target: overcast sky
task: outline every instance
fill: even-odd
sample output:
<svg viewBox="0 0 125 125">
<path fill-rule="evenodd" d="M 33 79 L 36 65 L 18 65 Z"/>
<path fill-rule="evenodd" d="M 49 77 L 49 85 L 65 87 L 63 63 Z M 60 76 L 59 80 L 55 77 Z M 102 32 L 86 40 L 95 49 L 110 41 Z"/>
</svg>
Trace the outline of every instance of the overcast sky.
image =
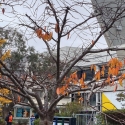
<svg viewBox="0 0 125 125">
<path fill-rule="evenodd" d="M 28 21 L 25 17 L 20 15 L 16 15 L 16 19 L 15 16 L 11 13 L 10 13 L 12 9 L 10 7 L 2 5 L 0 9 L 5 8 L 5 12 L 3 15 L 1 12 L 0 17 L 0 27 L 5 27 L 8 23 L 10 27 L 14 27 L 18 29 L 19 25 L 17 24 L 23 20 Z M 27 42 L 28 47 L 29 46 L 34 46 L 37 51 L 41 52 L 45 51 L 46 46 L 45 46 L 44 42 L 40 39 L 39 38 L 35 38 L 31 37 L 31 34 L 30 36 L 31 40 L 30 38 Z M 81 47 L 82 44 L 83 46 L 83 41 L 82 43 L 80 39 L 73 38 L 73 36 L 70 36 L 71 38 L 67 40 L 67 38 L 64 38 L 62 43 L 61 44 L 62 47 L 66 46 Z M 30 13 L 33 13 L 26 8 L 27 7 L 21 6 L 16 6 L 15 9 L 17 12 L 22 14 L 22 15 L 27 13 L 29 15 L 33 15 Z M 102 48 L 106 48 L 107 46 L 107 45 L 104 38 L 102 37 L 99 41 L 97 45 L 94 47 L 97 49 Z M 93 36 L 89 35 L 87 35 L 85 39 L 86 39 L 91 42 L 92 39 L 94 39 Z M 77 9 L 81 12 L 82 12 L 86 13 L 84 14 L 87 15 L 87 13 L 86 9 L 86 7 L 84 11 L 80 8 Z M 40 16 L 42 10 L 38 10 L 37 17 Z M 76 20 L 76 23 L 80 21 L 82 20 Z M 22 31 L 23 30 L 25 29 L 21 27 Z M 41 2 L 38 0 L 38 4 L 39 3 Z M 56 0 L 54 4 L 56 5 Z M 87 8 L 87 9 L 91 9 L 90 8 Z M 30 2 L 31 4 L 31 1 L 29 0 Z M 52 22 L 54 22 L 53 19 Z M 90 32 L 88 31 L 87 31 L 88 33 Z M 27 36 L 28 38 L 30 37 L 28 36 Z M 89 10 L 91 11 L 93 10 Z M 72 19 L 71 20 L 72 22 Z M 95 31 L 96 33 L 96 30 Z"/>
</svg>

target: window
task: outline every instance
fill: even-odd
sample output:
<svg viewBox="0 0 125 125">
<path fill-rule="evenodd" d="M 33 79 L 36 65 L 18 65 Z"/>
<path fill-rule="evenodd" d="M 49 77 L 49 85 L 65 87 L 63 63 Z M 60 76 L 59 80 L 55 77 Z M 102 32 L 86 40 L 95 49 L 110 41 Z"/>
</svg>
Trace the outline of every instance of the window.
<svg viewBox="0 0 125 125">
<path fill-rule="evenodd" d="M 81 78 L 83 73 L 86 73 L 86 77 L 85 81 L 91 81 L 93 79 L 95 72 L 94 74 L 94 70 L 91 71 L 91 69 L 85 69 L 87 70 L 83 70 L 77 71 L 77 76 L 79 80 Z"/>
<path fill-rule="evenodd" d="M 90 105 L 95 106 L 96 104 L 96 94 L 95 93 L 91 95 L 90 100 Z"/>
<path fill-rule="evenodd" d="M 30 108 L 17 108 L 16 115 L 16 117 L 30 117 Z"/>
<path fill-rule="evenodd" d="M 83 105 L 86 105 L 86 101 L 88 97 L 88 93 L 79 93 L 81 94 L 76 93 L 71 95 L 73 96 L 71 97 L 72 101 L 77 101 L 78 102 L 80 97 L 84 98 L 83 99 Z M 95 106 L 96 106 L 96 94 L 95 93 L 91 95 L 90 100 L 90 105 Z"/>
</svg>

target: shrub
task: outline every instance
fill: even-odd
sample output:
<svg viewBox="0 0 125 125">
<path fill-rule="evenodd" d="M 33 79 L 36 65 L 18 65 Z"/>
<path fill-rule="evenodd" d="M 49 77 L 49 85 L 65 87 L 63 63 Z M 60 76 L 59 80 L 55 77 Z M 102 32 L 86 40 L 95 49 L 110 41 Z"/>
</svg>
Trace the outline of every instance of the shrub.
<svg viewBox="0 0 125 125">
<path fill-rule="evenodd" d="M 59 113 L 54 114 L 58 116 L 70 117 L 74 114 L 78 113 L 79 112 L 83 109 L 83 107 L 80 103 L 76 102 L 72 102 L 68 103 L 61 108 L 60 109 L 60 113 Z"/>
<path fill-rule="evenodd" d="M 5 120 L 4 119 L 0 119 L 0 125 L 5 124 Z"/>
<path fill-rule="evenodd" d="M 28 124 L 28 120 L 26 119 L 19 119 L 18 121 L 18 125 L 23 125 L 21 124 L 26 125 Z"/>
<path fill-rule="evenodd" d="M 34 119 L 34 125 L 39 125 L 39 123 L 40 119 L 36 119 L 35 121 Z"/>
<path fill-rule="evenodd" d="M 119 121 L 124 122 L 125 114 L 125 109 L 121 109 L 123 110 L 115 110 L 105 111 L 104 114 L 101 114 L 101 113 L 97 115 L 96 119 L 97 117 L 97 124 L 95 125 L 107 125 L 105 124 L 110 125 L 120 125 Z M 122 125 L 125 125 L 125 123 L 122 123 Z M 115 121 L 116 120 L 118 121 Z"/>
</svg>

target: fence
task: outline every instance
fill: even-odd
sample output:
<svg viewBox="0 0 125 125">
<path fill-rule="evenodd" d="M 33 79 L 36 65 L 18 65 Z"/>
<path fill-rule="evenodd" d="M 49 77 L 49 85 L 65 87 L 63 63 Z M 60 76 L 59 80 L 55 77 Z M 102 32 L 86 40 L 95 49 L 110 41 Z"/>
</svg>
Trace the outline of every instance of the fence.
<svg viewBox="0 0 125 125">
<path fill-rule="evenodd" d="M 76 121 L 76 125 L 96 125 L 96 116 L 95 118 L 96 114 L 75 114 Z"/>
</svg>

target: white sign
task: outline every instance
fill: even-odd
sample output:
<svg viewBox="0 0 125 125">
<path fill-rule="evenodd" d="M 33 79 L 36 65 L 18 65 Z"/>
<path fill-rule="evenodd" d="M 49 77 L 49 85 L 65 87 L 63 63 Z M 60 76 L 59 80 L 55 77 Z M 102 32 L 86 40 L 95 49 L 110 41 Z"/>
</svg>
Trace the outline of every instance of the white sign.
<svg viewBox="0 0 125 125">
<path fill-rule="evenodd" d="M 62 123 L 57 123 L 57 125 L 62 125 Z M 64 125 L 69 125 L 69 123 L 64 123 Z M 56 125 L 56 122 L 53 122 L 53 125 Z"/>
</svg>

